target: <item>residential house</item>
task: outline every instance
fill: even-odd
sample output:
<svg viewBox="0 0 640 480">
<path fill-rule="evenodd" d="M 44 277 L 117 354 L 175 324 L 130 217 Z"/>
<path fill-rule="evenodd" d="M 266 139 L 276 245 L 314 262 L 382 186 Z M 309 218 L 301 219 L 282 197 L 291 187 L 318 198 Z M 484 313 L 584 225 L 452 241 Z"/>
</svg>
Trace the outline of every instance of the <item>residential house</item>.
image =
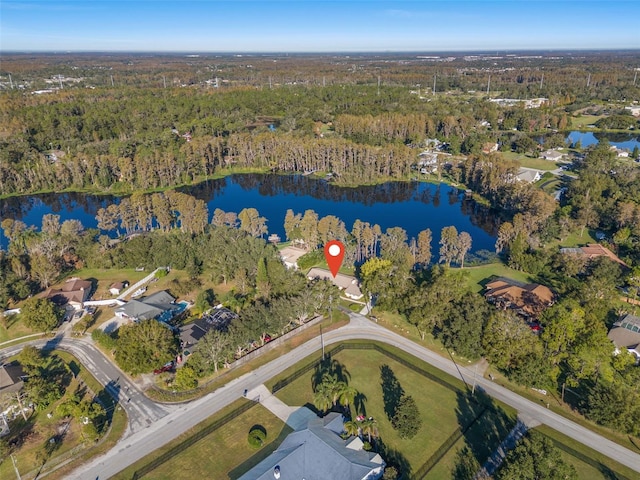
<svg viewBox="0 0 640 480">
<path fill-rule="evenodd" d="M 10 393 L 14 393 L 20 391 L 23 387 L 26 376 L 20 365 L 16 364 L 6 364 L 0 366 L 0 395 Z"/>
<path fill-rule="evenodd" d="M 231 322 L 239 317 L 237 314 L 221 306 L 219 306 L 203 314 L 201 318 L 189 324 L 184 325 L 180 327 L 180 335 L 181 345 L 183 350 L 191 350 L 207 332 L 213 329 L 220 330 L 226 330 Z"/>
<path fill-rule="evenodd" d="M 126 282 L 116 282 L 111 284 L 109 290 L 110 293 L 115 296 L 120 295 L 122 291 L 128 287 L 129 283 L 125 281 Z"/>
<path fill-rule="evenodd" d="M 541 179 L 541 175 L 539 171 L 531 169 L 525 168 L 520 168 L 516 175 L 516 180 L 525 182 L 530 183 L 535 183 Z"/>
<path fill-rule="evenodd" d="M 344 430 L 344 419 L 339 413 L 333 412 L 322 418 L 315 418 L 309 421 L 306 429 L 296 431 L 288 435 L 276 450 L 269 456 L 242 476 L 239 480 L 347 480 L 376 480 L 381 478 L 386 464 L 379 454 L 363 450 L 363 441 L 356 436 L 343 440 L 340 435 Z"/>
<path fill-rule="evenodd" d="M 636 359 L 636 363 L 640 363 L 640 317 L 629 314 L 627 314 L 620 320 L 614 323 L 608 334 L 608 338 L 613 342 L 616 348 L 616 354 L 618 353 L 623 349 L 627 349 L 630 353 L 634 355 Z"/>
<path fill-rule="evenodd" d="M 90 296 L 92 289 L 92 285 L 91 281 L 83 280 L 75 277 L 68 280 L 58 289 L 49 289 L 44 297 L 49 299 L 58 305 L 64 307 L 68 310 L 79 310 L 84 308 L 84 303 Z"/>
<path fill-rule="evenodd" d="M 624 267 L 628 267 L 627 264 L 618 257 L 609 249 L 599 244 L 587 244 L 586 246 L 574 248 L 561 248 L 560 252 L 564 254 L 571 254 L 584 256 L 589 260 L 603 256 L 604 256 Z"/>
<path fill-rule="evenodd" d="M 363 294 L 359 287 L 359 282 L 355 277 L 339 273 L 334 278 L 330 271 L 323 269 L 314 267 L 309 271 L 307 275 L 310 280 L 319 279 L 329 280 L 341 290 L 344 291 L 344 295 L 354 300 L 360 300 L 363 296 Z"/>
<path fill-rule="evenodd" d="M 499 145 L 500 144 L 492 142 L 488 142 L 482 145 L 482 152 L 486 154 L 487 154 L 498 151 Z"/>
<path fill-rule="evenodd" d="M 510 279 L 502 277 L 488 283 L 486 286 L 485 298 L 500 308 L 513 310 L 518 314 L 527 318 L 531 318 L 535 319 L 542 311 L 553 304 L 555 297 L 553 293 L 548 287 L 538 284 L 526 284 Z"/>
<path fill-rule="evenodd" d="M 167 291 L 160 291 L 143 298 L 131 300 L 124 305 L 115 310 L 115 315 L 121 318 L 127 318 L 137 322 L 150 319 L 154 319 L 166 316 L 174 316 L 171 314 L 180 310 L 180 306 L 175 304 L 175 299 Z"/>
<path fill-rule="evenodd" d="M 306 250 L 296 247 L 292 246 L 288 246 L 281 249 L 279 253 L 283 262 L 288 269 L 298 269 L 297 260 L 302 256 L 308 252 Z"/>
<path fill-rule="evenodd" d="M 540 154 L 540 158 L 551 161 L 557 161 L 561 160 L 564 156 L 565 155 L 556 150 L 545 150 Z"/>
</svg>

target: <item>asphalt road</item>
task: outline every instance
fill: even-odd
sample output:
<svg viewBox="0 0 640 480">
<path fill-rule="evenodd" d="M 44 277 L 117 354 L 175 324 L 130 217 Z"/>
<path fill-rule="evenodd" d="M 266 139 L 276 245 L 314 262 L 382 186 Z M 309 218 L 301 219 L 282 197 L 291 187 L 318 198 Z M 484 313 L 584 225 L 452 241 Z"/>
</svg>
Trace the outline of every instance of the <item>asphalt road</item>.
<svg viewBox="0 0 640 480">
<path fill-rule="evenodd" d="M 77 469 L 67 478 L 87 480 L 105 480 L 162 446 L 242 396 L 244 389 L 251 390 L 313 353 L 321 349 L 320 339 L 316 338 L 266 364 L 230 382 L 226 385 L 198 400 L 177 406 L 157 405 L 139 393 L 132 382 L 87 341 L 78 339 L 59 339 L 57 347 L 69 350 L 105 385 L 110 384 L 130 418 L 130 426 L 123 438 L 112 450 Z M 513 407 L 533 420 L 543 423 L 639 472 L 640 468 L 640 455 L 613 442 L 555 413 L 541 405 L 523 398 L 507 389 L 481 377 L 476 377 L 476 388 L 481 388 L 489 395 Z M 431 351 L 370 321 L 359 314 L 351 313 L 351 322 L 347 326 L 323 334 L 325 345 L 357 339 L 370 339 L 396 346 L 453 376 L 462 377 L 469 384 L 474 383 L 474 371 L 455 364 Z M 2 350 L 0 358 L 17 353 L 22 346 Z M 43 345 L 44 340 L 33 344 Z"/>
<path fill-rule="evenodd" d="M 136 385 L 89 341 L 81 338 L 70 339 L 62 336 L 57 336 L 53 338 L 34 341 L 27 343 L 41 348 L 50 349 L 56 348 L 73 353 L 79 360 L 109 392 L 120 404 L 127 414 L 129 421 L 128 427 L 125 433 L 125 437 L 133 434 L 138 431 L 145 429 L 154 422 L 177 408 L 173 406 L 158 404 L 152 401 L 139 391 Z M 0 351 L 0 360 L 15 355 L 21 351 L 26 344 L 21 344 Z"/>
<path fill-rule="evenodd" d="M 167 443 L 172 439 L 214 414 L 230 403 L 242 396 L 244 389 L 253 389 L 321 348 L 320 338 L 316 338 L 248 374 L 244 375 L 200 399 L 180 406 L 144 429 L 133 433 L 104 455 L 77 469 L 69 478 L 87 480 L 103 480 L 108 478 Z M 493 397 L 511 406 L 533 419 L 545 424 L 639 472 L 640 468 L 640 455 L 625 448 L 575 423 L 486 379 L 477 377 L 476 388 L 480 388 Z M 458 367 L 452 362 L 396 334 L 381 327 L 358 314 L 350 314 L 352 319 L 349 325 L 324 334 L 325 345 L 356 339 L 370 339 L 396 346 L 442 370 L 456 377 L 462 375 L 467 383 L 471 384 L 474 380 L 474 371 L 463 367 Z"/>
</svg>

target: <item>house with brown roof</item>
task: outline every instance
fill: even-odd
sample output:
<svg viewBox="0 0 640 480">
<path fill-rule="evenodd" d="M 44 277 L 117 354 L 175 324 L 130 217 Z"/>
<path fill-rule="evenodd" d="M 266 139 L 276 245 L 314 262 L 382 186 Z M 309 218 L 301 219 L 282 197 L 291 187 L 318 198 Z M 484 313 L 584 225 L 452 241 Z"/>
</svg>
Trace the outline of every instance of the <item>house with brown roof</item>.
<svg viewBox="0 0 640 480">
<path fill-rule="evenodd" d="M 564 254 L 569 254 L 584 255 L 588 260 L 604 256 L 624 267 L 628 267 L 627 264 L 618 257 L 609 249 L 599 244 L 587 244 L 586 246 L 575 248 L 563 248 L 559 251 Z"/>
<path fill-rule="evenodd" d="M 485 298 L 490 302 L 495 304 L 498 308 L 514 310 L 518 314 L 528 318 L 535 318 L 545 309 L 553 304 L 555 296 L 549 288 L 543 285 L 533 283 L 529 284 L 525 284 L 514 280 L 502 277 L 488 283 L 486 286 Z"/>
<path fill-rule="evenodd" d="M 49 299 L 58 305 L 71 309 L 79 310 L 84 307 L 84 303 L 90 296 L 92 288 L 92 284 L 90 281 L 84 280 L 75 277 L 68 280 L 58 289 L 50 289 L 45 296 L 45 298 Z"/>
</svg>

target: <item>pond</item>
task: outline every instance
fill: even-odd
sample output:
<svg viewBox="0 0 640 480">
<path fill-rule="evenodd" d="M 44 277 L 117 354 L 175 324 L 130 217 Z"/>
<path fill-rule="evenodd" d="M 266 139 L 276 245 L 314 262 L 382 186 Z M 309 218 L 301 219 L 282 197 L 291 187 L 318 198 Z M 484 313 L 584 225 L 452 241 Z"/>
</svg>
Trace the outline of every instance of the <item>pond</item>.
<svg viewBox="0 0 640 480">
<path fill-rule="evenodd" d="M 432 249 L 435 257 L 439 248 L 440 231 L 443 227 L 453 225 L 460 231 L 467 231 L 473 239 L 472 251 L 493 250 L 499 221 L 495 213 L 464 196 L 464 192 L 445 184 L 433 184 L 421 182 L 389 182 L 377 185 L 352 188 L 340 187 L 326 181 L 298 175 L 245 174 L 207 181 L 195 186 L 177 189 L 205 201 L 208 206 L 210 218 L 216 208 L 237 213 L 244 208 L 256 208 L 262 216 L 266 217 L 269 234 L 276 234 L 285 239 L 283 222 L 288 208 L 300 214 L 309 209 L 314 210 L 319 216 L 334 215 L 344 221 L 349 231 L 356 219 L 381 226 L 383 232 L 388 228 L 397 226 L 405 229 L 410 237 L 416 237 L 420 231 L 430 227 L 433 233 Z M 95 217 L 97 210 L 120 199 L 108 195 L 100 196 L 77 193 L 61 193 L 24 196 L 0 200 L 0 218 L 12 218 L 40 228 L 42 216 L 48 213 L 60 215 L 61 221 L 78 218 L 87 228 L 95 228 L 97 224 Z M 7 239 L 0 235 L 0 248 L 7 248 Z"/>
<path fill-rule="evenodd" d="M 565 141 L 569 144 L 573 144 L 580 140 L 582 148 L 584 148 L 598 143 L 603 140 L 607 140 L 612 146 L 615 146 L 621 149 L 626 149 L 631 152 L 636 146 L 640 149 L 640 133 L 619 133 L 597 132 L 587 132 L 573 131 L 568 134 Z"/>
</svg>

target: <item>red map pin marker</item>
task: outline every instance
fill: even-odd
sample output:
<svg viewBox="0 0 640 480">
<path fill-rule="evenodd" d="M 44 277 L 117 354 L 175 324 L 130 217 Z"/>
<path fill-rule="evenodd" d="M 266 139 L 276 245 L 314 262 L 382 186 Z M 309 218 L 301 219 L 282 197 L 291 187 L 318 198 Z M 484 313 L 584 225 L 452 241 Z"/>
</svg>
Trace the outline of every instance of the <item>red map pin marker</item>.
<svg viewBox="0 0 640 480">
<path fill-rule="evenodd" d="M 333 240 L 325 244 L 324 249 L 325 258 L 332 274 L 334 278 L 335 278 L 342 264 L 345 252 L 345 248 L 341 241 Z"/>
</svg>

